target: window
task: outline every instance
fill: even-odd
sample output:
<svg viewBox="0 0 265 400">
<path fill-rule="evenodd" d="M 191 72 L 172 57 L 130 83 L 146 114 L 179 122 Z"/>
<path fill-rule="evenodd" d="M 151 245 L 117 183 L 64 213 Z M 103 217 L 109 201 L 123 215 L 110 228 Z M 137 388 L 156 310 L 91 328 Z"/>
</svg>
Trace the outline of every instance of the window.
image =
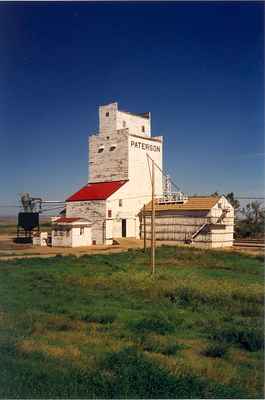
<svg viewBox="0 0 265 400">
<path fill-rule="evenodd" d="M 70 230 L 66 230 L 66 237 L 69 237 L 70 235 Z"/>
<path fill-rule="evenodd" d="M 142 126 L 142 132 L 145 132 L 145 126 Z"/>
<path fill-rule="evenodd" d="M 112 210 L 108 210 L 108 218 L 112 218 Z"/>
<path fill-rule="evenodd" d="M 119 207 L 122 207 L 122 199 L 119 199 Z"/>
<path fill-rule="evenodd" d="M 109 150 L 110 151 L 114 151 L 116 149 L 116 145 L 112 145 Z"/>
<path fill-rule="evenodd" d="M 108 141 L 110 138 L 109 136 L 106 137 Z"/>
<path fill-rule="evenodd" d="M 218 203 L 218 208 L 222 208 L 222 204 L 220 203 Z"/>
<path fill-rule="evenodd" d="M 109 117 L 109 112 L 106 112 L 106 117 Z"/>
<path fill-rule="evenodd" d="M 126 126 L 126 121 L 122 121 L 124 122 L 122 124 L 125 129 Z"/>
<path fill-rule="evenodd" d="M 92 245 L 96 245 L 96 240 L 92 240 Z"/>
<path fill-rule="evenodd" d="M 84 227 L 80 227 L 80 235 L 83 235 L 84 233 Z"/>
<path fill-rule="evenodd" d="M 104 150 L 104 146 L 101 146 L 100 148 L 99 146 L 98 153 L 102 153 Z"/>
</svg>

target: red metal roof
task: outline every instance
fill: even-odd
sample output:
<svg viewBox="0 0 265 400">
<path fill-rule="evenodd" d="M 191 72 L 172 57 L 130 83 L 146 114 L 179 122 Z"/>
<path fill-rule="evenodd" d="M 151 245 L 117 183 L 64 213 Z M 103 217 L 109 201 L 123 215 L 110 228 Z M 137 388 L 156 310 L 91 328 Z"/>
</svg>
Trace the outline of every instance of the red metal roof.
<svg viewBox="0 0 265 400">
<path fill-rule="evenodd" d="M 80 220 L 80 218 L 78 217 L 61 217 L 57 219 L 53 222 L 58 223 L 70 223 Z"/>
<path fill-rule="evenodd" d="M 65 200 L 68 202 L 80 201 L 99 200 L 105 200 L 109 197 L 128 181 L 124 180 L 121 180 L 123 181 L 102 182 L 96 183 L 92 183 L 88 184 L 75 193 L 67 199 Z"/>
</svg>

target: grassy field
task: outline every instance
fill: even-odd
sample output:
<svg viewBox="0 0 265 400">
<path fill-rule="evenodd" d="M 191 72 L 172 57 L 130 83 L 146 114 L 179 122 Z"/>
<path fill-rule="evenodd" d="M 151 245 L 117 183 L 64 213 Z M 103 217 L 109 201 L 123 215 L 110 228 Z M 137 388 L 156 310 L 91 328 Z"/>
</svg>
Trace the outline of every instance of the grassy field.
<svg viewBox="0 0 265 400">
<path fill-rule="evenodd" d="M 0 398 L 186 398 L 263 398 L 263 258 L 232 253 L 170 247 L 163 246 L 157 250 L 157 273 L 155 279 L 150 276 L 148 256 L 139 251 L 118 254 L 75 257 L 56 257 L 52 259 L 34 259 L 0 262 L 0 343 L 1 347 Z"/>
</svg>

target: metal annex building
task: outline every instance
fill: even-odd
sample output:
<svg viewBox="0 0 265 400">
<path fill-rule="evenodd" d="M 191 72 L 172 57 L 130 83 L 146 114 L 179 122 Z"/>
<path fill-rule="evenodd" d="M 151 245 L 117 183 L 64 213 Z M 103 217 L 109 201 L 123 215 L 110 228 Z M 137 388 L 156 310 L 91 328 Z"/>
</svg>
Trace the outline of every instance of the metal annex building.
<svg viewBox="0 0 265 400">
<path fill-rule="evenodd" d="M 197 246 L 209 248 L 224 247 L 229 247 L 233 245 L 234 217 L 234 209 L 224 196 L 198 196 L 194 197 L 190 197 L 182 203 L 177 203 L 173 204 L 168 202 L 160 202 L 160 204 L 156 204 L 156 239 L 163 241 L 173 241 L 182 244 L 191 244 Z M 144 230 L 144 224 L 146 231 L 146 238 L 150 240 L 151 234 L 151 203 L 146 206 L 145 219 L 145 225 L 142 220 L 142 233 Z"/>
</svg>

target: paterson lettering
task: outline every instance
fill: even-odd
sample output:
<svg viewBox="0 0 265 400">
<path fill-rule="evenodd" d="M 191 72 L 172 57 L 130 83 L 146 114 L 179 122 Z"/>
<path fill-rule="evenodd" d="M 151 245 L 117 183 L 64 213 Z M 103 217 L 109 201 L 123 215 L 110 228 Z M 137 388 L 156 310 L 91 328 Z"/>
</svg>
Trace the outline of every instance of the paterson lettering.
<svg viewBox="0 0 265 400">
<path fill-rule="evenodd" d="M 131 147 L 138 148 L 144 150 L 152 151 L 156 152 L 160 152 L 160 146 L 156 145 L 152 145 L 140 142 L 138 142 L 131 140 Z"/>
</svg>

